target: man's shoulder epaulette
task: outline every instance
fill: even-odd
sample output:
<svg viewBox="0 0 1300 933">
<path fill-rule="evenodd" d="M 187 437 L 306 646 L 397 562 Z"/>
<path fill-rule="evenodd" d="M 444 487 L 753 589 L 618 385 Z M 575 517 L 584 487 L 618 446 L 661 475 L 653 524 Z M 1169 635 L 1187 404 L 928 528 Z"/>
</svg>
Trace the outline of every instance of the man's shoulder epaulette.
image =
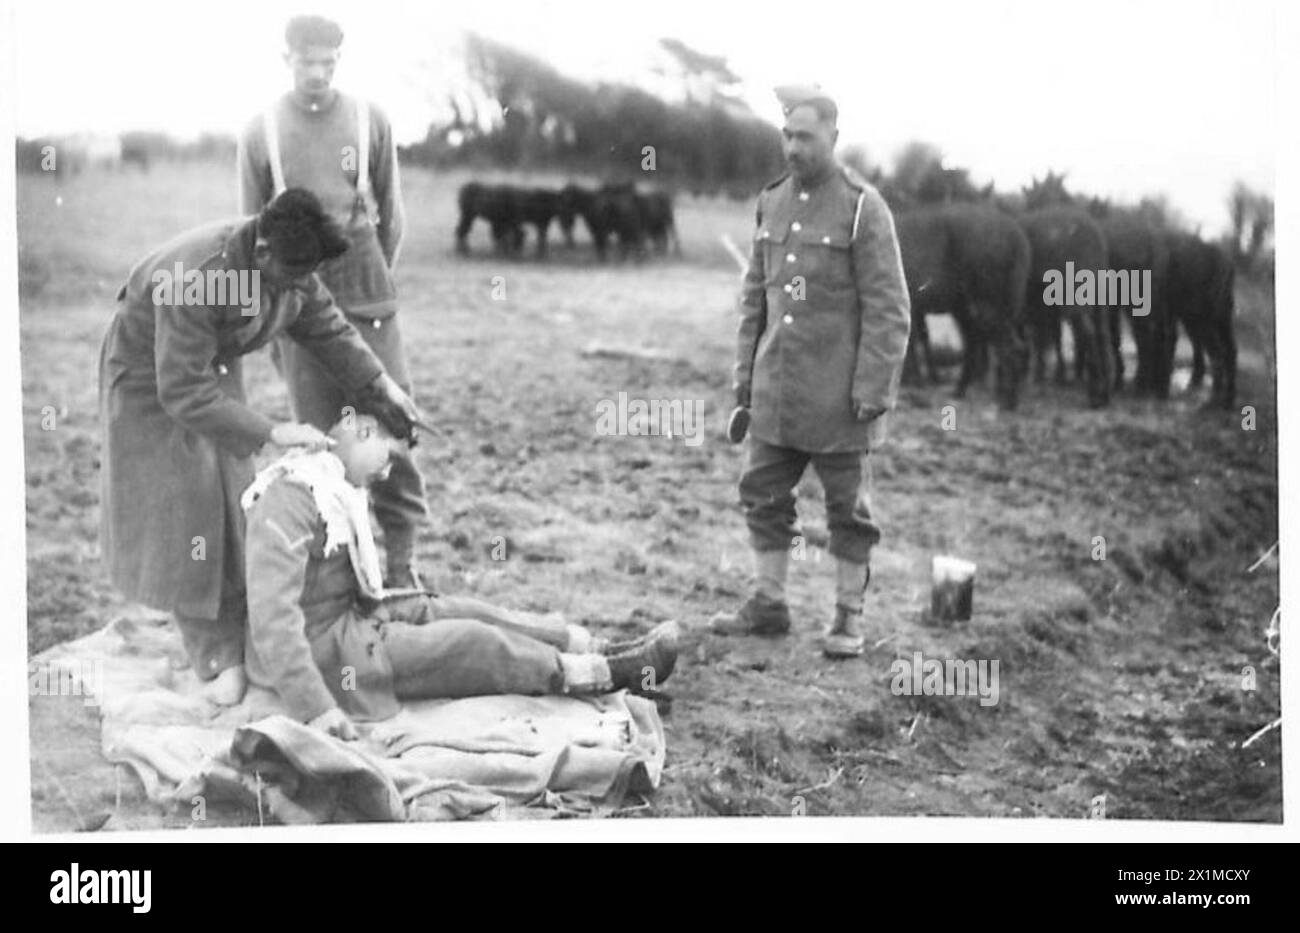
<svg viewBox="0 0 1300 933">
<path fill-rule="evenodd" d="M 762 218 L 763 206 L 767 198 L 777 189 L 791 178 L 791 174 L 786 172 L 764 186 L 760 191 L 757 199 L 756 212 L 756 220 L 761 224 Z"/>
<path fill-rule="evenodd" d="M 772 190 L 778 187 L 790 178 L 790 173 L 786 172 L 764 186 L 763 190 L 765 191 Z"/>
<path fill-rule="evenodd" d="M 853 169 L 844 165 L 840 165 L 840 174 L 848 187 L 854 204 L 854 216 L 851 237 L 856 240 L 861 222 L 864 206 L 869 201 L 879 200 L 879 195 L 874 186 Z"/>
<path fill-rule="evenodd" d="M 857 192 L 864 192 L 873 186 L 854 169 L 846 165 L 840 165 L 840 172 L 847 184 Z"/>
</svg>

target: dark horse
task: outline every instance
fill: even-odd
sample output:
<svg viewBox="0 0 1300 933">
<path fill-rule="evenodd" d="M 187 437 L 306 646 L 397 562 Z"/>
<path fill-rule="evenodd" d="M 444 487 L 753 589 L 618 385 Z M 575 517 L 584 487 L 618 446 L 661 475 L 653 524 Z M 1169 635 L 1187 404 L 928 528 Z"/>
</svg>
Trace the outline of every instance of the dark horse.
<svg viewBox="0 0 1300 933">
<path fill-rule="evenodd" d="M 1046 276 L 1053 272 L 1063 276 L 1070 269 L 1099 273 L 1106 268 L 1108 260 L 1107 240 L 1099 225 L 1081 208 L 1058 204 L 1030 210 L 1019 217 L 1030 243 L 1032 258 L 1027 297 L 1028 332 L 1032 339 L 1035 381 L 1042 382 L 1045 377 L 1045 355 L 1050 348 L 1056 351 L 1056 381 L 1065 382 L 1067 371 L 1061 345 L 1062 322 L 1069 322 L 1074 340 L 1076 373 L 1085 374 L 1089 405 L 1102 408 L 1110 402 L 1114 379 L 1114 368 L 1109 309 L 1087 305 L 1056 305 L 1047 303 Z"/>
<path fill-rule="evenodd" d="M 1210 405 L 1231 408 L 1235 402 L 1237 351 L 1234 328 L 1234 293 L 1235 271 L 1231 259 L 1225 250 L 1190 233 L 1168 234 L 1168 304 L 1175 319 L 1182 323 L 1193 346 L 1194 362 L 1192 387 L 1199 386 L 1204 376 L 1204 354 L 1209 356 L 1212 380 Z"/>
<path fill-rule="evenodd" d="M 1169 253 L 1164 234 L 1155 223 L 1137 211 L 1119 208 L 1094 200 L 1087 205 L 1087 210 L 1101 228 L 1107 247 L 1106 274 L 1137 272 L 1150 276 L 1149 307 L 1140 315 L 1135 308 L 1111 303 L 1105 310 L 1111 344 L 1115 389 L 1123 386 L 1124 360 L 1120 351 L 1122 319 L 1127 318 L 1138 352 L 1138 366 L 1133 385 L 1136 394 L 1165 398 L 1169 393 L 1176 325 L 1168 305 L 1168 275 Z M 1054 205 L 1073 205 L 1077 201 L 1066 191 L 1063 175 L 1049 172 L 1043 181 L 1036 180 L 1025 192 L 1026 207 L 1032 209 Z"/>
<path fill-rule="evenodd" d="M 662 191 L 652 191 L 644 194 L 637 193 L 636 198 L 639 209 L 642 228 L 658 254 L 663 255 L 667 252 L 670 239 L 675 256 L 681 256 L 680 242 L 676 229 L 672 196 Z"/>
<path fill-rule="evenodd" d="M 607 258 L 611 238 L 617 238 L 621 257 L 625 259 L 634 255 L 639 258 L 644 253 L 645 231 L 642 206 L 632 183 L 608 183 L 597 189 L 590 189 L 574 184 L 566 185 L 559 193 L 558 220 L 568 242 L 572 244 L 572 234 L 575 218 L 581 215 L 589 231 L 598 257 L 602 260 Z"/>
<path fill-rule="evenodd" d="M 489 224 L 495 248 L 499 255 L 517 255 L 521 253 L 525 237 L 524 224 L 535 226 L 537 236 L 537 255 L 544 256 L 547 249 L 547 237 L 551 221 L 562 210 L 560 193 L 544 188 L 525 188 L 508 185 L 487 185 L 471 181 L 461 187 L 458 196 L 460 218 L 455 232 L 458 252 L 468 253 L 468 234 L 475 220 L 482 217 Z"/>
<path fill-rule="evenodd" d="M 903 264 L 912 306 L 914 339 L 909 343 L 910 368 L 924 362 L 933 381 L 934 371 L 930 360 L 925 315 L 946 312 L 954 316 L 963 340 L 963 364 L 956 394 L 962 397 L 973 380 L 979 377 L 990 346 L 997 364 L 995 392 L 1000 406 L 1008 410 L 1017 406 L 1027 355 L 1022 335 L 1031 256 L 1030 244 L 1017 222 L 989 204 L 952 203 L 901 210 L 895 218 Z"/>
</svg>

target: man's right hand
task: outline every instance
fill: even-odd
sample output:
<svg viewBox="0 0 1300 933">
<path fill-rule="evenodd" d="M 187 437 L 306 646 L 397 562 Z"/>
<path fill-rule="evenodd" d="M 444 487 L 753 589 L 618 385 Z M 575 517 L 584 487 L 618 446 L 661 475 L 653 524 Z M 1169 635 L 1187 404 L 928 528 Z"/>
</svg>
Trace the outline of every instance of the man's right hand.
<svg viewBox="0 0 1300 933">
<path fill-rule="evenodd" d="M 356 741 L 359 737 L 355 726 L 344 712 L 337 707 L 333 707 L 310 721 L 308 725 L 325 733 L 345 741 Z"/>
<path fill-rule="evenodd" d="M 290 422 L 277 424 L 271 429 L 270 442 L 281 447 L 304 447 L 312 451 L 324 450 L 334 446 L 334 442 L 330 437 L 313 426 L 308 424 Z"/>
<path fill-rule="evenodd" d="M 734 386 L 735 398 L 736 407 L 749 408 L 751 403 L 751 387 L 748 385 L 738 385 Z"/>
</svg>

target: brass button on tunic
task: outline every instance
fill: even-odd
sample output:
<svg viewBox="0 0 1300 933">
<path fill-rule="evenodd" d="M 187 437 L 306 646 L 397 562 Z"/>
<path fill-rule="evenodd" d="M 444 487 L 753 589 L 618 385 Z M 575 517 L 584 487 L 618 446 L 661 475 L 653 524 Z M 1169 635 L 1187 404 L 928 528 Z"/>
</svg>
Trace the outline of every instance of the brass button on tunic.
<svg viewBox="0 0 1300 933">
<path fill-rule="evenodd" d="M 910 326 L 910 308 L 892 216 L 875 188 L 838 168 L 816 186 L 801 191 L 793 177 L 785 176 L 760 193 L 753 250 L 741 294 L 736 384 L 750 389 L 753 438 L 767 443 L 812 452 L 867 450 L 869 424 L 855 418 L 858 405 L 892 409 Z M 796 292 L 792 275 L 803 281 Z"/>
</svg>

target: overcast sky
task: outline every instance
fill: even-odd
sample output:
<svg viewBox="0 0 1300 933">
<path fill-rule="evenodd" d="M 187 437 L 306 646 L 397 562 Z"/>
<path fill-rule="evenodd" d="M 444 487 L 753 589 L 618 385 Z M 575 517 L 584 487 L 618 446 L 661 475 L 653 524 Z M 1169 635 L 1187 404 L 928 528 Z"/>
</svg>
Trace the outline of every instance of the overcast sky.
<svg viewBox="0 0 1300 933">
<path fill-rule="evenodd" d="M 1251 0 L 1162 3 L 936 2 L 873 3 L 667 0 L 650 3 L 473 1 L 466 10 L 409 6 L 389 0 L 266 0 L 187 4 L 128 0 L 98 5 L 19 0 L 16 10 L 17 130 L 24 135 L 81 130 L 161 129 L 186 137 L 204 130 L 234 132 L 289 82 L 281 56 L 283 23 L 293 13 L 317 11 L 340 20 L 346 35 L 337 86 L 372 98 L 388 111 L 403 142 L 423 138 L 435 106 L 461 76 L 452 51 L 462 29 L 474 30 L 538 54 L 574 77 L 634 80 L 647 68 L 657 38 L 672 35 L 705 52 L 723 55 L 746 82 L 746 99 L 765 118 L 780 119 L 771 87 L 790 81 L 816 80 L 841 101 L 841 143 L 861 142 L 876 160 L 887 162 L 903 143 L 916 137 L 936 143 L 952 163 L 1012 189 L 1049 168 L 1069 171 L 1069 183 L 1083 190 L 1125 198 L 1164 192 L 1188 216 L 1215 232 L 1227 222 L 1224 201 L 1234 179 L 1273 191 L 1277 56 L 1273 4 Z"/>
</svg>

